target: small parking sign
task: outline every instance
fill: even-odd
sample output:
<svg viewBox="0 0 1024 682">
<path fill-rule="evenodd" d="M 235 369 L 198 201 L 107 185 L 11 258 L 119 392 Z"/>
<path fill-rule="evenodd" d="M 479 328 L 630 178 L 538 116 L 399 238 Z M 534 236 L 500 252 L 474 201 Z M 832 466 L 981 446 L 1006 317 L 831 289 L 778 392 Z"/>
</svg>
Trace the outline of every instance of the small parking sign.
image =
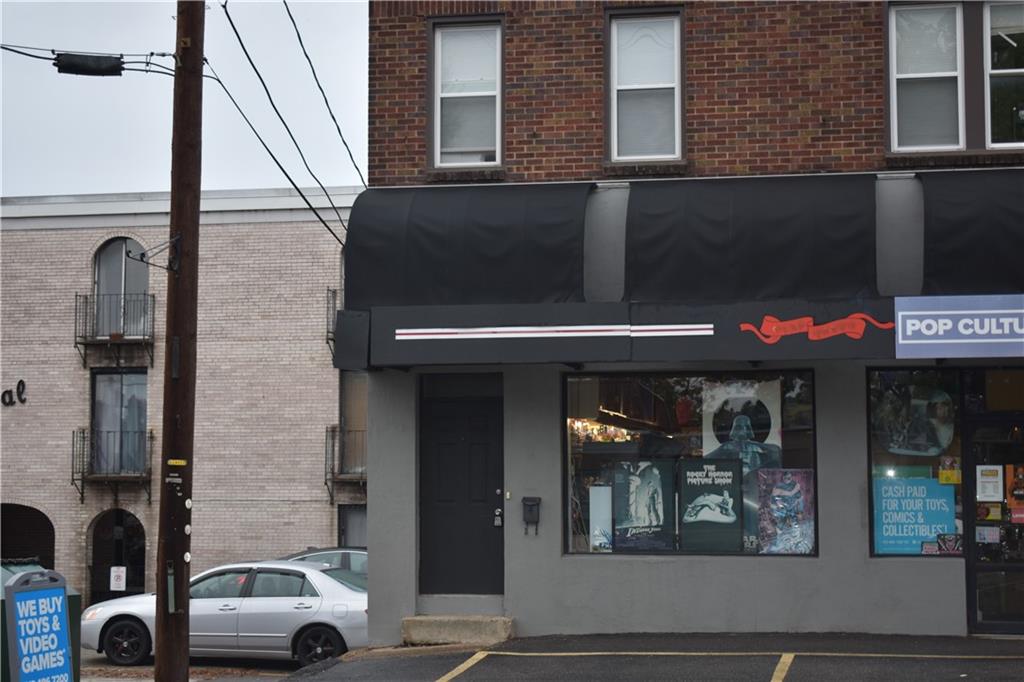
<svg viewBox="0 0 1024 682">
<path fill-rule="evenodd" d="M 126 566 L 111 566 L 110 571 L 110 591 L 126 591 Z"/>
</svg>

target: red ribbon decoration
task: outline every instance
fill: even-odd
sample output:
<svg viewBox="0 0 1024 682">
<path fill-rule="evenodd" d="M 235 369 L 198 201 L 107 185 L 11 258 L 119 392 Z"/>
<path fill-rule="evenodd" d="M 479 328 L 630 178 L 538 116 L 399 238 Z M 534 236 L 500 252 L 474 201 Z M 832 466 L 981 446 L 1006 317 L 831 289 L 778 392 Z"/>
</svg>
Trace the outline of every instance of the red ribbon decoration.
<svg viewBox="0 0 1024 682">
<path fill-rule="evenodd" d="M 805 333 L 810 341 L 818 341 L 841 335 L 854 339 L 862 338 L 868 322 L 880 329 L 891 329 L 895 326 L 894 322 L 882 323 L 865 313 L 853 313 L 846 317 L 815 326 L 813 317 L 807 316 L 784 321 L 769 315 L 765 315 L 759 328 L 749 323 L 743 323 L 739 325 L 740 330 L 752 332 L 765 344 L 775 344 L 786 336 Z"/>
</svg>

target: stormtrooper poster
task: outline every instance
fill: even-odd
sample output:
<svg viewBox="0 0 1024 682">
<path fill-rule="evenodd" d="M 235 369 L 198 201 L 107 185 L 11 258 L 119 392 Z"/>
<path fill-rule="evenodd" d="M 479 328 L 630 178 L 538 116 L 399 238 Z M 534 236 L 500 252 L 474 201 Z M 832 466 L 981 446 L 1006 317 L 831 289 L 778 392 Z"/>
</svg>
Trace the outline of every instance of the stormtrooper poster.
<svg viewBox="0 0 1024 682">
<path fill-rule="evenodd" d="M 660 459 L 661 460 L 620 462 L 614 471 L 613 486 L 614 551 L 662 551 L 674 549 L 675 499 L 673 470 L 674 460 Z"/>
<path fill-rule="evenodd" d="M 737 553 L 743 550 L 741 464 L 738 460 L 725 460 L 714 462 L 701 459 L 680 461 L 680 551 L 723 553 Z"/>
<path fill-rule="evenodd" d="M 760 554 L 812 554 L 815 544 L 815 505 L 813 479 L 814 472 L 810 469 L 762 469 L 757 472 L 760 511 L 758 529 Z"/>
<path fill-rule="evenodd" d="M 743 503 L 737 509 L 743 519 L 744 552 L 756 552 L 758 544 L 759 500 L 757 472 L 762 469 L 776 469 L 782 466 L 781 414 L 782 396 L 780 379 L 767 381 L 745 380 L 705 383 L 703 390 L 703 444 L 705 460 L 734 460 L 742 463 Z"/>
</svg>

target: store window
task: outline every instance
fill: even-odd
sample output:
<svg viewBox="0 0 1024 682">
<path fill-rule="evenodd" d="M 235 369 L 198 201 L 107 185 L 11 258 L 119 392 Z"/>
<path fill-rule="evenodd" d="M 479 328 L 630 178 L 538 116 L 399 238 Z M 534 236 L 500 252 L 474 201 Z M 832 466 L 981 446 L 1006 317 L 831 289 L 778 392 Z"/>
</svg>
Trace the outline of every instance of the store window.
<svg viewBox="0 0 1024 682">
<path fill-rule="evenodd" d="M 681 158 L 681 87 L 680 16 L 676 14 L 671 16 L 624 16 L 612 18 L 610 28 L 610 125 L 611 157 L 612 161 L 669 160 Z"/>
<path fill-rule="evenodd" d="M 809 370 L 723 374 L 696 373 L 583 375 L 567 377 L 567 550 L 571 553 L 664 553 L 760 555 L 816 555 L 816 472 L 813 375 Z"/>
<path fill-rule="evenodd" d="M 500 163 L 501 128 L 501 26 L 497 23 L 482 25 L 444 25 L 435 28 L 434 59 L 434 157 L 436 166 L 486 166 Z"/>
<path fill-rule="evenodd" d="M 959 370 L 920 369 L 916 370 L 873 370 L 868 373 L 872 527 L 872 554 L 877 555 L 962 555 L 963 514 L 961 437 L 959 415 L 960 397 Z"/>
<path fill-rule="evenodd" d="M 987 138 L 991 147 L 1024 147 L 1024 2 L 1009 3 L 994 3 L 986 6 L 985 48 L 987 125 Z"/>
</svg>

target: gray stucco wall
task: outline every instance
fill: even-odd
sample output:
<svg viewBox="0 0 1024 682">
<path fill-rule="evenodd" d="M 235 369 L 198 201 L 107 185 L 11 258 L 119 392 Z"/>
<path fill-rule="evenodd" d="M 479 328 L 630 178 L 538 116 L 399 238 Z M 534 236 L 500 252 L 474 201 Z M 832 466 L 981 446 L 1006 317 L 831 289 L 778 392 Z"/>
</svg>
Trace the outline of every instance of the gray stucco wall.
<svg viewBox="0 0 1024 682">
<path fill-rule="evenodd" d="M 506 505 L 504 611 L 514 619 L 517 636 L 559 633 L 819 631 L 962 635 L 966 633 L 966 597 L 963 559 L 940 558 L 870 558 L 869 549 L 865 364 L 846 361 L 815 364 L 820 556 L 816 558 L 564 555 L 562 551 L 562 481 L 561 366 L 516 367 L 505 370 L 505 485 L 512 498 Z M 400 619 L 416 611 L 415 375 L 387 372 L 371 374 L 370 406 L 372 418 L 369 439 L 370 550 L 373 567 L 370 580 L 370 634 L 373 644 L 394 644 L 400 640 Z M 522 496 L 542 497 L 539 534 L 522 534 Z"/>
<path fill-rule="evenodd" d="M 418 549 L 417 496 L 417 378 L 414 374 L 395 371 L 370 372 L 368 379 L 367 474 L 368 553 L 371 567 L 368 586 L 369 632 L 371 645 L 395 644 L 401 641 L 400 627 L 402 618 L 416 613 Z"/>
</svg>

